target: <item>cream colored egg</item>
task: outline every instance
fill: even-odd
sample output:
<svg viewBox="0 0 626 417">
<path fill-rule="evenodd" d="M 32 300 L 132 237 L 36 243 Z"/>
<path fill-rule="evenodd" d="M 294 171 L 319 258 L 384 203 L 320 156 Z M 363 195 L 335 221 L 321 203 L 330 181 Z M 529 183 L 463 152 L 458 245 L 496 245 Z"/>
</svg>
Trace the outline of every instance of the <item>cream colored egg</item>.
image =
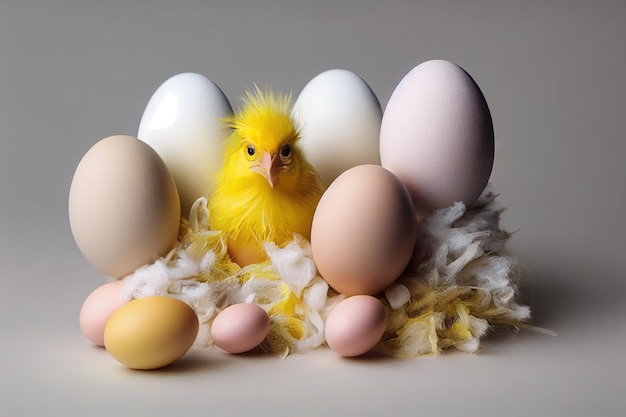
<svg viewBox="0 0 626 417">
<path fill-rule="evenodd" d="M 264 340 L 268 333 L 270 328 L 270 320 L 266 312 L 259 305 L 248 303 L 241 303 L 229 306 L 218 314 L 214 320 L 211 327 L 211 336 L 216 346 L 229 353 L 242 353 L 250 350 L 256 347 Z"/>
<path fill-rule="evenodd" d="M 309 161 L 313 164 L 326 187 L 342 173 L 350 168 L 364 164 L 380 164 L 379 147 L 379 136 L 382 113 L 380 104 L 375 94 L 366 82 L 353 72 L 341 69 L 333 69 L 321 73 L 315 77 L 303 88 L 294 105 L 293 116 L 301 133 L 300 145 Z"/>
<path fill-rule="evenodd" d="M 104 339 L 105 347 L 112 357 L 127 367 L 135 369 L 157 369 L 171 364 L 180 358 L 191 348 L 198 334 L 199 326 L 197 315 L 186 303 L 170 297 L 160 296 L 151 296 L 130 301 L 115 312 L 108 321 L 105 328 Z"/>
<path fill-rule="evenodd" d="M 482 92 L 470 75 L 456 64 L 442 60 L 432 60 L 420 64 L 407 74 L 396 87 L 385 110 L 381 126 L 380 139 L 381 164 L 399 177 L 407 187 L 417 209 L 426 214 L 431 210 L 447 207 L 460 200 L 467 206 L 471 206 L 483 191 L 490 177 L 494 156 L 494 133 L 490 112 Z"/>
<path fill-rule="evenodd" d="M 175 183 L 163 161 L 151 147 L 134 137 L 119 135 L 103 139 L 94 145 L 84 156 L 78 165 L 71 184 L 68 207 L 70 226 L 77 245 L 87 260 L 105 275 L 118 278 L 126 276 L 145 264 L 149 264 L 170 251 L 176 243 L 180 219 L 180 205 Z"/>
<path fill-rule="evenodd" d="M 338 177 L 324 193 L 317 207 L 312 224 L 311 241 L 312 254 L 320 274 L 337 292 L 349 295 L 364 294 L 374 295 L 383 290 L 397 279 L 405 269 L 412 255 L 415 243 L 417 223 L 412 202 L 407 190 L 397 177 L 387 170 L 378 165 L 362 165 L 350 169 Z"/>
<path fill-rule="evenodd" d="M 333 351 L 343 356 L 356 356 L 361 355 L 369 351 L 381 340 L 386 328 L 387 313 L 382 303 L 374 297 L 367 295 L 355 295 L 344 300 L 337 304 L 328 316 L 325 325 L 325 334 L 326 342 Z"/>
<path fill-rule="evenodd" d="M 199 198 L 207 196 L 214 180 L 213 176 L 222 164 L 222 142 L 229 132 L 221 120 L 232 115 L 232 108 L 224 93 L 214 82 L 203 75 L 195 73 L 182 73 L 170 77 L 154 92 L 145 109 L 138 130 L 138 138 L 144 141 L 154 148 L 164 160 L 176 183 L 180 195 L 182 216 L 188 218 L 192 204 Z"/>
</svg>

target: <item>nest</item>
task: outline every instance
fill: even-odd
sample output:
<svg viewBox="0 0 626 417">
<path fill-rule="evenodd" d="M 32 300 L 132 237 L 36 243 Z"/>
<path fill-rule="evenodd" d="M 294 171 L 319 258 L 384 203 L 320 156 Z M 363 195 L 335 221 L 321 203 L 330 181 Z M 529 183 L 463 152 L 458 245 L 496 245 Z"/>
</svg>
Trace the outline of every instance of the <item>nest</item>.
<svg viewBox="0 0 626 417">
<path fill-rule="evenodd" d="M 530 316 L 530 307 L 518 304 L 520 268 L 516 259 L 505 252 L 505 246 L 512 234 L 500 229 L 501 208 L 496 206 L 496 196 L 489 187 L 469 210 L 460 202 L 448 208 L 437 210 L 422 222 L 419 240 L 424 258 L 415 270 L 406 272 L 391 286 L 377 296 L 387 309 L 388 319 L 385 334 L 374 350 L 397 356 L 416 356 L 438 353 L 450 347 L 467 352 L 477 352 L 482 338 L 492 326 L 503 325 L 518 329 Z M 208 230 L 207 199 L 199 198 L 193 206 L 188 221 L 181 225 L 181 231 L 176 247 L 164 257 L 124 278 L 123 297 L 127 300 L 157 295 L 174 297 L 190 305 L 198 315 L 201 328 L 195 343 L 196 347 L 212 347 L 210 326 L 217 314 L 230 305 L 243 302 L 256 303 L 267 311 L 271 324 L 269 335 L 261 345 L 264 350 L 284 356 L 325 346 L 324 325 L 326 318 L 335 305 L 347 296 L 337 293 L 319 276 L 314 263 L 309 242 L 296 234 L 292 242 L 281 248 L 267 242 L 264 246 L 270 260 L 241 268 L 229 258 L 224 236 L 218 231 Z"/>
</svg>

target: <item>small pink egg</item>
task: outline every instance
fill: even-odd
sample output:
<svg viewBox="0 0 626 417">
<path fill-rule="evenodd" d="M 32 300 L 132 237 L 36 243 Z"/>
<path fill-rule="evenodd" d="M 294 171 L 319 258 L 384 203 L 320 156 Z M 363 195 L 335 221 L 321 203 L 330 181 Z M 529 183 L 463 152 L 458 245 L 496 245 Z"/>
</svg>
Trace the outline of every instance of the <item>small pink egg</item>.
<svg viewBox="0 0 626 417">
<path fill-rule="evenodd" d="M 79 322 L 80 328 L 85 337 L 98 346 L 104 346 L 104 330 L 107 322 L 114 312 L 118 310 L 126 302 L 122 299 L 121 292 L 122 281 L 118 280 L 103 285 L 94 290 L 85 300 L 80 311 Z"/>
<path fill-rule="evenodd" d="M 359 356 L 371 350 L 381 339 L 386 328 L 387 313 L 382 303 L 373 296 L 365 295 L 355 295 L 344 300 L 335 306 L 326 320 L 325 331 L 326 342 L 333 351 L 343 356 Z"/>
<path fill-rule="evenodd" d="M 269 315 L 262 308 L 255 304 L 242 303 L 232 305 L 220 312 L 215 318 L 211 327 L 211 332 L 212 338 L 216 346 L 229 353 L 242 353 L 251 350 L 260 344 L 269 333 L 270 325 Z"/>
</svg>

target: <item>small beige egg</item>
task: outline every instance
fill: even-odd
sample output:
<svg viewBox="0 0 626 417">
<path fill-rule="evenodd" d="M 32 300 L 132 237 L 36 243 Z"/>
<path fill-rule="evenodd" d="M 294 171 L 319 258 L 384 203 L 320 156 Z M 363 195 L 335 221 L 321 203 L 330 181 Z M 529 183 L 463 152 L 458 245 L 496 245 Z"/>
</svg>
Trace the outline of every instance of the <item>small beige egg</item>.
<svg viewBox="0 0 626 417">
<path fill-rule="evenodd" d="M 378 165 L 361 165 L 348 170 L 339 176 L 324 193 L 317 207 L 312 224 L 311 243 L 313 257 L 321 276 L 338 292 L 348 295 L 365 294 L 375 295 L 395 281 L 405 269 L 412 255 L 416 237 L 417 222 L 409 193 L 397 177 L 387 170 Z"/>
<path fill-rule="evenodd" d="M 133 300 L 121 307 L 110 317 L 105 328 L 104 337 L 105 348 L 117 361 L 130 368 L 137 369 L 157 369 L 171 364 L 180 358 L 191 348 L 198 334 L 199 324 L 196 313 L 185 303 L 174 298 L 163 296 L 152 296 Z"/>
<path fill-rule="evenodd" d="M 381 339 L 386 328 L 387 314 L 384 306 L 377 298 L 367 295 L 357 295 L 348 298 L 336 305 L 327 318 L 325 326 L 325 334 L 326 342 L 333 351 L 343 356 L 359 356 L 371 350 Z"/>
<path fill-rule="evenodd" d="M 229 353 L 242 353 L 251 350 L 260 344 L 268 334 L 270 327 L 270 321 L 266 312 L 256 304 L 241 303 L 229 306 L 218 314 L 213 321 L 211 328 L 211 336 L 216 346 Z"/>
<path fill-rule="evenodd" d="M 111 316 L 125 303 L 121 293 L 122 281 L 112 281 L 101 286 L 95 289 L 85 300 L 80 311 L 79 320 L 80 328 L 85 337 L 98 346 L 104 346 L 104 331 L 106 324 Z"/>
<path fill-rule="evenodd" d="M 150 146 L 134 137 L 119 135 L 100 140 L 84 155 L 75 172 L 69 194 L 69 218 L 71 229 L 77 245 L 87 260 L 102 273 L 112 277 L 121 278 L 167 254 L 176 243 L 180 220 L 180 203 L 175 183 L 164 162 Z"/>
</svg>

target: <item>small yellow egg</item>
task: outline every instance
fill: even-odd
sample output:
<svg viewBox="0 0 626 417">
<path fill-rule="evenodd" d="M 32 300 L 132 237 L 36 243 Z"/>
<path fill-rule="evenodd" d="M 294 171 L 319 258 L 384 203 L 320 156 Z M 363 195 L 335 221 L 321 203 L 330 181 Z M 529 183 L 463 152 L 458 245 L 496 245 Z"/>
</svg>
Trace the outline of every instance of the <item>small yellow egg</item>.
<svg viewBox="0 0 626 417">
<path fill-rule="evenodd" d="M 162 296 L 152 296 L 133 300 L 123 306 L 114 313 L 106 324 L 104 335 L 104 344 L 106 349 L 115 359 L 129 368 L 138 369 L 157 369 L 171 364 L 180 358 L 191 348 L 198 334 L 199 326 L 197 315 L 186 303 L 173 298 Z"/>
</svg>

